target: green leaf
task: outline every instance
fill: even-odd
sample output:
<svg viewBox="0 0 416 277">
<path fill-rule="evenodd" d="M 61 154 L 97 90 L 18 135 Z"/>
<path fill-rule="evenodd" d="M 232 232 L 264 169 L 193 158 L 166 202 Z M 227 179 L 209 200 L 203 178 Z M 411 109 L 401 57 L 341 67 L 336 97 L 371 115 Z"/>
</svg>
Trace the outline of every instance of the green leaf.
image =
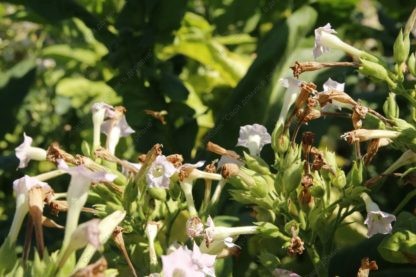
<svg viewBox="0 0 416 277">
<path fill-rule="evenodd" d="M 101 60 L 102 56 L 95 51 L 83 48 L 74 48 L 69 45 L 65 44 L 58 45 L 53 45 L 43 48 L 41 54 L 44 57 L 52 58 L 58 60 L 65 62 L 71 62 L 76 61 L 84 64 L 90 66 L 94 66 Z"/>
<path fill-rule="evenodd" d="M 91 105 L 95 102 L 105 102 L 109 104 L 115 104 L 120 103 L 121 99 L 116 93 L 113 89 L 104 82 L 100 81 L 91 81 L 85 78 L 81 77 L 75 77 L 71 78 L 65 78 L 60 81 L 57 85 L 56 90 L 57 95 L 71 100 L 71 106 L 75 109 L 79 109 L 85 113 L 89 113 Z M 60 110 L 61 114 L 65 112 L 65 110 Z"/>
<path fill-rule="evenodd" d="M 3 137 L 5 133 L 10 132 L 15 127 L 16 119 L 16 115 L 20 106 L 22 105 L 24 100 L 35 80 L 36 72 L 35 61 L 31 59 L 27 59 L 20 62 L 13 67 L 9 71 L 0 74 L 0 103 L 3 103 L 2 107 L 0 110 L 0 116 L 2 124 L 2 128 L 0 130 L 0 137 Z"/>
<path fill-rule="evenodd" d="M 416 263 L 416 234 L 410 231 L 407 230 L 403 231 L 396 232 L 384 238 L 380 245 L 378 246 L 378 250 L 382 257 L 388 261 L 396 263 Z"/>
</svg>

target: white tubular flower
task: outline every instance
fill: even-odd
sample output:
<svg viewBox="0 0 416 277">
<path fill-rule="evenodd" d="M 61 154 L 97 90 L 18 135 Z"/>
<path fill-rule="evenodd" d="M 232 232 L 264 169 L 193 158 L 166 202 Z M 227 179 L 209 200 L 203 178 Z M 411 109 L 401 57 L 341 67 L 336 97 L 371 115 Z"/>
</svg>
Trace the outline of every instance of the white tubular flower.
<svg viewBox="0 0 416 277">
<path fill-rule="evenodd" d="M 227 248 L 238 246 L 232 242 L 240 235 L 244 235 L 255 234 L 259 231 L 257 226 L 251 226 L 229 227 L 216 227 L 211 217 L 209 216 L 206 223 L 205 236 L 200 246 L 200 248 L 203 253 L 214 254 L 219 254 L 225 247 L 229 247 Z"/>
<path fill-rule="evenodd" d="M 152 268 L 156 267 L 158 263 L 156 251 L 155 247 L 154 242 L 157 236 L 158 230 L 158 226 L 157 222 L 152 221 L 147 223 L 145 231 L 148 238 L 149 255 L 150 263 L 150 264 Z"/>
<path fill-rule="evenodd" d="M 239 136 L 237 146 L 242 146 L 248 148 L 251 155 L 255 156 L 259 155 L 264 145 L 271 143 L 271 137 L 267 130 L 263 125 L 257 124 L 251 125 L 240 126 Z"/>
<path fill-rule="evenodd" d="M 25 217 L 29 210 L 29 192 L 35 188 L 39 188 L 52 191 L 51 187 L 47 183 L 39 181 L 39 180 L 26 175 L 19 179 L 18 179 L 13 182 L 13 189 L 15 193 L 16 197 L 16 209 L 11 228 L 8 235 L 11 243 L 15 243 L 22 224 Z"/>
<path fill-rule="evenodd" d="M 164 155 L 158 155 L 151 165 L 146 174 L 146 179 L 148 187 L 155 187 L 168 189 L 170 184 L 170 177 L 177 171 L 173 164 L 168 161 Z"/>
<path fill-rule="evenodd" d="M 383 139 L 381 138 L 389 139 L 393 139 L 399 136 L 400 132 L 396 131 L 386 130 L 379 130 L 357 129 L 352 131 L 344 133 L 344 134 L 340 136 L 340 137 L 346 141 L 351 144 L 355 142 L 362 142 L 374 139 Z"/>
<path fill-rule="evenodd" d="M 273 277 L 299 277 L 301 276 L 297 274 L 288 270 L 279 268 L 276 268 L 272 273 Z"/>
<path fill-rule="evenodd" d="M 71 234 L 69 243 L 63 246 L 63 247 L 58 258 L 58 267 L 62 267 L 70 256 L 77 250 L 87 246 L 88 245 L 92 245 L 96 249 L 100 248 L 101 245 L 100 240 L 100 231 L 99 227 L 100 219 L 93 219 L 79 225 Z"/>
<path fill-rule="evenodd" d="M 330 50 L 330 48 L 337 49 L 341 50 L 354 57 L 355 58 L 359 58 L 364 52 L 344 42 L 335 35 L 336 31 L 332 29 L 329 23 L 324 26 L 315 29 L 315 45 L 313 50 L 313 54 L 315 59 L 322 55 Z"/>
<path fill-rule="evenodd" d="M 27 136 L 24 132 L 24 139 L 23 143 L 18 146 L 15 150 L 15 154 L 17 158 L 18 158 L 20 162 L 18 168 L 26 168 L 30 160 L 34 160 L 41 161 L 46 160 L 46 156 L 47 154 L 46 150 L 43 149 L 38 147 L 32 147 L 31 145 L 33 141 L 33 139 L 29 136 Z"/>
<path fill-rule="evenodd" d="M 205 164 L 205 161 L 200 161 L 194 164 L 190 164 L 188 163 L 184 164 L 178 168 L 179 177 L 180 181 L 183 181 L 192 182 L 197 179 L 202 179 L 217 180 L 217 181 L 222 179 L 222 175 L 218 174 L 204 171 L 197 169 L 201 167 Z"/>
<path fill-rule="evenodd" d="M 277 128 L 281 125 L 283 125 L 285 121 L 290 108 L 295 102 L 299 95 L 301 89 L 300 88 L 302 82 L 298 80 L 291 77 L 286 78 L 280 79 L 282 86 L 286 88 L 286 89 L 282 106 L 280 113 L 279 118 L 276 124 L 276 128 Z"/>
<path fill-rule="evenodd" d="M 99 226 L 100 220 L 98 219 L 93 219 L 81 224 L 76 228 L 71 237 L 70 247 L 75 249 L 79 249 L 84 247 L 88 244 L 90 244 L 97 249 L 101 246 L 100 239 L 100 230 Z"/>
<path fill-rule="evenodd" d="M 162 255 L 163 271 L 163 276 L 172 276 L 201 277 L 208 276 L 215 277 L 215 270 L 214 265 L 216 256 L 202 253 L 199 248 L 195 243 L 192 250 L 194 251 L 189 250 L 186 246 L 182 246 L 176 249 L 172 252 L 167 255 Z"/>
<path fill-rule="evenodd" d="M 370 197 L 365 193 L 361 194 L 361 196 L 366 205 L 367 216 L 364 222 L 368 227 L 368 232 L 366 236 L 371 237 L 376 234 L 388 234 L 392 232 L 392 227 L 391 223 L 396 220 L 396 217 L 392 214 L 387 213 L 380 210 L 378 205 L 372 201 Z"/>
<path fill-rule="evenodd" d="M 114 107 L 105 103 L 101 102 L 97 103 L 94 103 L 91 108 L 93 125 L 93 151 L 101 146 L 100 137 L 101 126 L 106 118 L 110 118 L 114 117 Z"/>
<path fill-rule="evenodd" d="M 125 211 L 116 211 L 111 214 L 107 216 L 100 221 L 98 226 L 99 230 L 99 244 L 104 245 L 112 235 L 115 229 L 122 221 L 125 217 L 126 213 Z M 97 249 L 96 244 L 88 244 L 80 257 L 76 266 L 75 270 L 83 268 L 88 265 Z"/>
<path fill-rule="evenodd" d="M 65 228 L 64 247 L 66 246 L 72 233 L 76 228 L 81 210 L 85 204 L 87 199 L 90 186 L 92 182 L 111 182 L 115 180 L 116 176 L 112 174 L 108 173 L 104 171 L 94 172 L 89 169 L 83 165 L 73 167 L 69 167 L 63 160 L 59 160 L 58 165 L 59 169 L 64 170 L 71 175 L 71 180 L 68 188 L 67 195 L 67 199 L 69 207 L 67 215 L 66 227 Z"/>
<path fill-rule="evenodd" d="M 101 126 L 101 132 L 107 135 L 106 147 L 109 152 L 114 155 L 116 147 L 121 137 L 125 137 L 135 132 L 128 124 L 124 115 L 125 109 L 122 107 L 115 107 L 114 113 L 112 117 L 105 121 Z"/>
</svg>

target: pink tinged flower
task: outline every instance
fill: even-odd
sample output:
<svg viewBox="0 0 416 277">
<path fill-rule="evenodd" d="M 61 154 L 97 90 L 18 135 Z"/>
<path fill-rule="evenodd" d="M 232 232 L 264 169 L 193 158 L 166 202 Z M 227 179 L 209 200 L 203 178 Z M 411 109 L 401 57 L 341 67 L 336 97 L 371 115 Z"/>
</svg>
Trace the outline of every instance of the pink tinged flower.
<svg viewBox="0 0 416 277">
<path fill-rule="evenodd" d="M 112 155 L 115 153 L 115 149 L 121 137 L 125 137 L 130 135 L 135 132 L 128 124 L 124 114 L 124 110 L 118 109 L 120 110 L 116 110 L 114 117 L 110 118 L 104 122 L 101 126 L 101 132 L 107 135 L 106 147 Z"/>
<path fill-rule="evenodd" d="M 167 255 L 162 255 L 163 271 L 163 276 L 169 277 L 176 276 L 194 277 L 215 276 L 215 272 L 214 265 L 216 256 L 202 253 L 199 248 L 195 243 L 192 251 L 184 246 L 179 247 L 172 252 Z"/>
<path fill-rule="evenodd" d="M 392 214 L 387 213 L 379 210 L 375 210 L 373 211 L 368 211 L 367 213 L 367 217 L 364 223 L 368 226 L 368 232 L 366 236 L 371 237 L 376 234 L 388 234 L 392 232 L 392 225 L 391 223 L 396 220 L 396 217 Z"/>
<path fill-rule="evenodd" d="M 70 167 L 62 160 L 58 160 L 58 168 L 67 172 L 71 177 L 70 183 L 67 192 L 67 199 L 69 207 L 67 214 L 64 239 L 63 244 L 65 248 L 67 246 L 73 233 L 77 227 L 80 213 L 86 202 L 88 197 L 88 192 L 92 182 L 112 182 L 116 177 L 115 175 L 102 171 L 95 172 L 89 169 L 84 165 Z"/>
<path fill-rule="evenodd" d="M 392 221 L 396 221 L 396 217 L 392 214 L 387 213 L 380 210 L 378 205 L 372 201 L 370 197 L 364 193 L 360 196 L 364 201 L 366 205 L 367 215 L 366 219 L 364 222 L 368 228 L 368 232 L 366 236 L 371 237 L 376 234 L 388 234 L 392 232 Z"/>
<path fill-rule="evenodd" d="M 276 268 L 272 273 L 273 277 L 299 277 L 301 276 L 297 274 L 288 270 L 279 268 Z"/>
<path fill-rule="evenodd" d="M 169 188 L 170 182 L 170 177 L 177 171 L 173 164 L 168 161 L 164 155 L 159 155 L 151 165 L 146 174 L 147 186 L 152 187 Z"/>
<path fill-rule="evenodd" d="M 336 31 L 332 29 L 329 23 L 324 26 L 315 29 L 315 45 L 313 51 L 313 55 L 315 59 L 327 52 L 331 49 L 338 49 L 356 58 L 360 57 L 363 53 L 361 50 L 357 49 L 350 45 L 344 42 L 335 35 Z"/>
<path fill-rule="evenodd" d="M 115 117 L 115 114 L 114 107 L 105 103 L 101 102 L 97 103 L 94 103 L 91 108 L 93 125 L 93 148 L 96 149 L 101 146 L 100 145 L 100 134 L 101 126 L 106 118 L 111 118 Z"/>
<path fill-rule="evenodd" d="M 327 23 L 325 26 L 317 28 L 314 32 L 315 34 L 315 43 L 313 51 L 313 55 L 315 59 L 322 55 L 330 50 L 328 46 L 326 46 L 325 42 L 324 44 L 323 37 L 325 38 L 328 34 L 336 34 L 335 30 L 331 28 L 331 24 Z"/>
<path fill-rule="evenodd" d="M 88 191 L 91 183 L 94 182 L 111 182 L 115 180 L 117 176 L 113 174 L 109 173 L 105 171 L 98 171 L 96 172 L 91 170 L 84 165 L 80 165 L 72 167 L 68 166 L 64 160 L 58 160 L 58 168 L 65 171 L 71 175 L 71 181 L 68 189 L 67 198 L 73 198 L 77 199 L 81 195 L 82 195 Z"/>
<path fill-rule="evenodd" d="M 33 141 L 33 139 L 29 136 L 27 136 L 24 132 L 24 139 L 23 143 L 18 146 L 15 150 L 15 154 L 17 158 L 18 158 L 20 162 L 18 168 L 26 168 L 30 160 L 37 160 L 39 161 L 46 160 L 46 156 L 47 152 L 44 149 L 36 147 L 32 147 L 31 145 Z"/>
<path fill-rule="evenodd" d="M 277 120 L 276 126 L 278 126 L 283 125 L 285 121 L 290 108 L 295 102 L 300 92 L 300 87 L 302 83 L 302 82 L 298 80 L 291 77 L 286 78 L 280 79 L 282 86 L 286 88 L 286 90 L 284 96 L 283 102 L 278 121 Z"/>
<path fill-rule="evenodd" d="M 251 155 L 259 155 L 264 145 L 271 143 L 271 137 L 266 128 L 259 124 L 255 124 L 251 125 L 247 125 L 240 127 L 239 136 L 237 146 L 242 146 L 248 148 Z"/>
<path fill-rule="evenodd" d="M 79 249 L 84 247 L 90 244 L 97 249 L 101 246 L 100 239 L 100 232 L 99 227 L 100 219 L 93 219 L 79 225 L 72 234 L 71 238 L 70 247 L 74 249 Z"/>
</svg>

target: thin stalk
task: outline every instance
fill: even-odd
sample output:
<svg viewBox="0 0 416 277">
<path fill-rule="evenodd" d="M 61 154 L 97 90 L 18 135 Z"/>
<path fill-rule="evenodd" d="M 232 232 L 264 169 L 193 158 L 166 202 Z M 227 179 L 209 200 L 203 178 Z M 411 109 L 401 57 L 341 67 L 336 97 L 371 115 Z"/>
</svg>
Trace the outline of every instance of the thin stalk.
<svg viewBox="0 0 416 277">
<path fill-rule="evenodd" d="M 416 196 L 416 189 L 414 189 L 414 190 L 408 193 L 399 204 L 394 211 L 393 214 L 397 215 L 406 205 L 412 198 Z"/>
</svg>

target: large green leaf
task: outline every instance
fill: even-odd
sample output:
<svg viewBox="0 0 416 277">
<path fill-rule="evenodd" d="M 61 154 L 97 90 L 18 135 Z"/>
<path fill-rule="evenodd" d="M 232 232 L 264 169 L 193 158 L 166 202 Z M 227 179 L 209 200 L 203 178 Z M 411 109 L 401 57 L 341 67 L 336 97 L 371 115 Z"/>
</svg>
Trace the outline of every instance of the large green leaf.
<svg viewBox="0 0 416 277">
<path fill-rule="evenodd" d="M 257 57 L 242 80 L 238 84 L 216 123 L 217 127 L 208 136 L 209 139 L 213 139 L 223 145 L 230 146 L 235 144 L 234 138 L 238 132 L 239 127 L 244 124 L 257 122 L 262 123 L 266 122 L 268 108 L 272 103 L 270 104 L 271 92 L 268 88 L 270 81 L 274 75 L 280 76 L 285 69 L 280 67 L 288 59 L 290 54 L 300 46 L 302 40 L 314 25 L 317 15 L 316 11 L 310 7 L 305 6 L 293 13 L 286 21 L 277 23 L 274 26 L 269 32 L 257 50 Z"/>
<path fill-rule="evenodd" d="M 21 106 L 35 79 L 36 72 L 35 61 L 31 59 L 20 62 L 7 72 L 0 74 L 0 103 L 2 103 L 2 107 L 0 110 L 1 125 L 0 132 L 0 137 L 3 137 L 5 133 L 10 132 L 14 128 L 16 121 L 16 115 L 20 106 Z"/>
<path fill-rule="evenodd" d="M 57 95 L 65 98 L 70 99 L 72 107 L 80 110 L 84 112 L 88 112 L 91 106 L 95 102 L 105 102 L 111 104 L 116 104 L 121 102 L 121 98 L 117 95 L 113 89 L 105 83 L 100 81 L 91 81 L 85 78 L 81 77 L 76 77 L 72 78 L 67 78 L 63 79 L 57 84 L 56 91 Z M 67 109 L 61 108 L 58 104 L 57 108 L 59 113 L 64 113 Z"/>
</svg>

